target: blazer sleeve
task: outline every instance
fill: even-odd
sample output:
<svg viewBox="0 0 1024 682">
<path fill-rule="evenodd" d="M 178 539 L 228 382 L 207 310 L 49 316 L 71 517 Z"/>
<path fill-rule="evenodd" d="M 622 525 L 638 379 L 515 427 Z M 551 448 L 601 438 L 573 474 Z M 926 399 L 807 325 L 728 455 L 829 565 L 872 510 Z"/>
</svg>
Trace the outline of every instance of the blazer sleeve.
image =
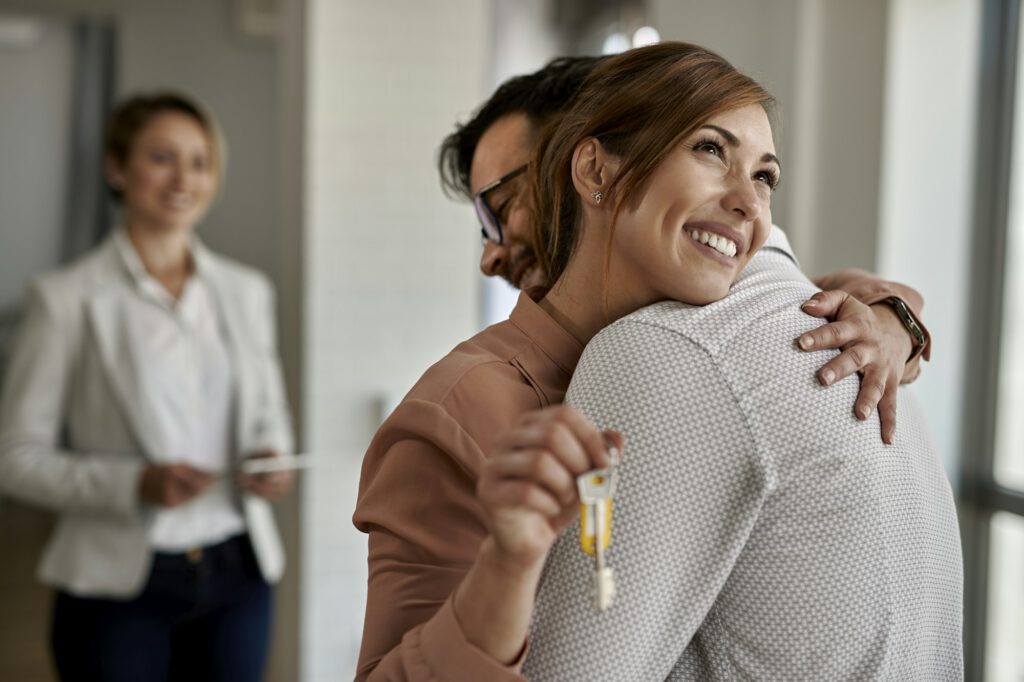
<svg viewBox="0 0 1024 682">
<path fill-rule="evenodd" d="M 451 416 L 435 404 L 422 401 L 406 401 L 398 408 L 372 444 L 364 463 L 354 524 L 369 535 L 369 583 L 363 639 L 356 679 L 375 681 L 466 680 L 523 681 L 518 664 L 504 666 L 468 641 L 452 609 L 452 595 L 467 573 L 487 532 L 476 496 L 476 465 L 483 456 L 474 442 Z"/>
<path fill-rule="evenodd" d="M 262 289 L 261 303 L 257 315 L 261 338 L 260 351 L 264 374 L 264 382 L 259 417 L 261 428 L 260 440 L 264 445 L 282 453 L 291 453 L 294 448 L 294 439 L 291 419 L 277 341 L 277 321 L 276 298 L 273 286 L 266 277 L 261 275 Z"/>
<path fill-rule="evenodd" d="M 120 516 L 133 517 L 138 513 L 138 479 L 145 464 L 144 460 L 94 453 L 71 452 L 60 447 L 73 368 L 73 361 L 82 337 L 69 310 L 58 305 L 56 296 L 49 297 L 38 280 L 30 289 L 22 323 L 7 370 L 0 405 L 0 492 L 29 503 L 59 511 L 109 512 Z"/>
</svg>

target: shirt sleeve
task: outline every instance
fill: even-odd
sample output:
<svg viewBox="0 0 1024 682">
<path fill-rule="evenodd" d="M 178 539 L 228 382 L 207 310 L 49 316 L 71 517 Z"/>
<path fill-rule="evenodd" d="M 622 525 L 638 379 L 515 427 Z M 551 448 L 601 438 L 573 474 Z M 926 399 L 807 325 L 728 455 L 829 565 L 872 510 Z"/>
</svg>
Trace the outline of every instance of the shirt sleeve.
<svg viewBox="0 0 1024 682">
<path fill-rule="evenodd" d="M 769 488 L 771 473 L 758 451 L 739 403 L 713 358 L 695 343 L 673 332 L 640 322 L 625 320 L 611 326 L 592 340 L 578 366 L 566 400 L 581 409 L 601 428 L 622 430 L 626 443 L 613 507 L 612 539 L 607 558 L 614 572 L 617 594 L 610 609 L 600 614 L 592 607 L 593 559 L 580 550 L 578 523 L 570 526 L 553 547 L 542 577 L 524 673 L 531 680 L 665 680 L 713 606 L 751 532 Z"/>
<path fill-rule="evenodd" d="M 126 458 L 93 453 L 70 452 L 59 447 L 66 418 L 66 403 L 72 372 L 73 349 L 69 340 L 81 338 L 69 330 L 67 317 L 58 306 L 47 299 L 37 283 L 31 288 L 17 340 L 7 370 L 0 407 L 0 490 L 16 499 L 58 511 L 109 512 L 125 518 L 133 518 L 138 512 L 138 479 L 146 462 L 140 458 Z"/>
<path fill-rule="evenodd" d="M 438 405 L 422 401 L 406 401 L 398 408 L 372 444 L 364 464 L 354 522 L 358 529 L 369 534 L 369 571 L 367 604 L 357 680 L 452 680 L 523 681 L 518 672 L 521 661 L 505 666 L 470 643 L 455 618 L 451 596 L 473 563 L 487 530 L 475 495 L 476 463 L 483 457 L 473 440 Z"/>
</svg>

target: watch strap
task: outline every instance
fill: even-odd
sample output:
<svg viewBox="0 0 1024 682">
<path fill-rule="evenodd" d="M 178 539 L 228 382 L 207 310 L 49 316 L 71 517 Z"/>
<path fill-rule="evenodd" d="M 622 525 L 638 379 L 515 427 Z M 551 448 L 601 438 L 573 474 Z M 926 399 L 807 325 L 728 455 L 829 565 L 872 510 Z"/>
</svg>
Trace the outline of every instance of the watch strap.
<svg viewBox="0 0 1024 682">
<path fill-rule="evenodd" d="M 930 339 L 928 333 L 910 308 L 903 299 L 897 296 L 889 296 L 883 300 L 890 305 L 906 329 L 911 338 L 913 348 L 907 362 L 911 362 L 923 354 L 929 344 Z"/>
</svg>

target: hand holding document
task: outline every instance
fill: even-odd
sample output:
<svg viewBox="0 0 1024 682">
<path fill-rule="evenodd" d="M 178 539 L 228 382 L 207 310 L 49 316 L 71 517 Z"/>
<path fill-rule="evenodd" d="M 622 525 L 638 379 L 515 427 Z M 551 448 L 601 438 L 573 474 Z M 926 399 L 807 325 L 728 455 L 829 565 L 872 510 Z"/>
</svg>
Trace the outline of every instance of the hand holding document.
<svg viewBox="0 0 1024 682">
<path fill-rule="evenodd" d="M 316 456 L 308 453 L 289 455 L 280 455 L 272 457 L 263 457 L 249 458 L 242 461 L 239 466 L 240 472 L 244 474 L 257 474 L 310 468 L 316 462 Z"/>
</svg>

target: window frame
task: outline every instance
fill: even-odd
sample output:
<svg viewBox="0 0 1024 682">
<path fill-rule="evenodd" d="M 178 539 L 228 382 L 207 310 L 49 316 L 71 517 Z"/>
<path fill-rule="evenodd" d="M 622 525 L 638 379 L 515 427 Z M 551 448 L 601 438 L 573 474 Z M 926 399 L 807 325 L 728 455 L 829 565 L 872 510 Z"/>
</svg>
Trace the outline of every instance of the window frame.
<svg viewBox="0 0 1024 682">
<path fill-rule="evenodd" d="M 964 557 L 964 644 L 965 680 L 985 680 L 992 515 L 1000 510 L 1024 517 L 1024 491 L 1002 487 L 994 479 L 994 458 L 1005 281 L 1013 146 L 1006 141 L 1013 140 L 1020 24 L 1020 0 L 985 0 L 983 7 L 975 191 L 971 288 L 965 388 L 963 444 L 961 463 L 961 523 Z"/>
</svg>

